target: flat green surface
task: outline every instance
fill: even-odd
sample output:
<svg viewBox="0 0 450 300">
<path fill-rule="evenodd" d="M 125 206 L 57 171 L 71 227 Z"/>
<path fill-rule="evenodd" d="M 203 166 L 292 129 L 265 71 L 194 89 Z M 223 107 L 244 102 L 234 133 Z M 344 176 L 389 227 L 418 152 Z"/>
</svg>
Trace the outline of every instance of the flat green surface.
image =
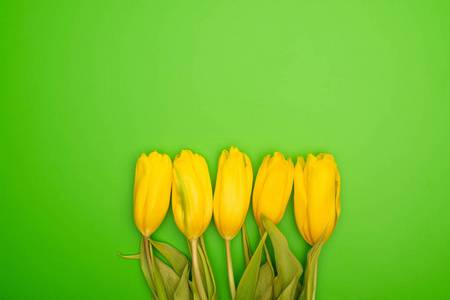
<svg viewBox="0 0 450 300">
<path fill-rule="evenodd" d="M 150 299 L 150 293 L 137 262 L 120 259 L 116 252 L 137 253 L 141 239 L 132 218 L 132 191 L 135 163 L 140 154 L 156 149 L 173 157 L 186 147 L 205 156 L 214 183 L 220 151 L 234 144 L 251 157 L 255 174 L 264 156 L 276 150 L 290 157 L 325 151 L 334 154 L 342 176 L 342 213 L 335 232 L 322 251 L 319 263 L 317 299 L 442 299 L 447 298 L 450 267 L 450 158 L 448 154 L 450 125 L 450 1 L 114 1 L 2 1 L 0 5 L 0 184 L 1 195 L 0 226 L 0 299 Z M 228 299 L 224 245 L 213 223 L 204 234 L 222 299 Z M 309 247 L 296 229 L 292 200 L 279 227 L 303 265 Z M 187 245 L 170 212 L 153 238 L 171 243 L 187 253 Z M 236 280 L 244 272 L 240 234 L 232 243 Z M 257 229 L 251 212 L 246 219 L 253 251 L 257 243 Z"/>
</svg>

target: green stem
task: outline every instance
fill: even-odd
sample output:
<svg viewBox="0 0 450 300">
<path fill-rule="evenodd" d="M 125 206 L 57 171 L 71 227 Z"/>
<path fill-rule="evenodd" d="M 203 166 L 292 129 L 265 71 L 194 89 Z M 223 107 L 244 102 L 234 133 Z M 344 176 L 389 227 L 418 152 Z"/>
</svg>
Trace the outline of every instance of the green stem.
<svg viewBox="0 0 450 300">
<path fill-rule="evenodd" d="M 307 261 L 304 276 L 302 289 L 299 300 L 314 300 L 316 292 L 317 280 L 318 259 L 323 245 L 323 234 L 322 237 L 311 249 L 308 253 L 307 257 Z"/>
<path fill-rule="evenodd" d="M 209 259 L 209 257 L 206 250 L 206 247 L 203 235 L 200 238 L 200 244 L 204 252 L 206 260 L 207 260 L 208 266 L 210 266 Z"/>
<path fill-rule="evenodd" d="M 206 285 L 205 290 L 209 299 L 214 296 L 213 295 L 215 290 L 215 283 L 213 274 L 209 264 L 208 258 L 204 244 L 203 236 L 202 235 L 199 239 L 199 249 L 198 253 L 200 258 L 200 260 L 199 260 L 202 264 L 204 272 L 204 276 L 206 280 Z"/>
<path fill-rule="evenodd" d="M 317 273 L 318 263 L 318 259 L 317 259 L 315 264 L 314 277 L 314 282 L 313 287 L 314 285 L 313 291 L 312 300 L 315 300 L 316 289 L 317 281 Z"/>
<path fill-rule="evenodd" d="M 197 247 L 198 245 L 198 239 L 196 238 L 191 241 L 192 255 L 192 266 L 197 288 L 201 299 L 203 300 L 207 300 L 206 292 L 205 292 L 199 268 Z"/>
<path fill-rule="evenodd" d="M 153 272 L 153 268 L 151 260 L 150 249 L 150 242 L 149 240 L 150 236 L 143 236 L 144 240 L 144 246 L 146 257 L 147 262 L 150 272 L 153 283 L 155 284 L 154 276 Z"/>
<path fill-rule="evenodd" d="M 302 291 L 299 299 L 306 300 L 313 300 L 315 299 L 317 280 L 317 273 L 318 257 L 315 257 L 317 258 L 308 261 L 306 266 Z"/>
<path fill-rule="evenodd" d="M 264 246 L 264 249 L 267 261 L 270 266 L 271 270 L 273 275 L 275 276 L 274 270 L 270 255 L 267 247 L 266 243 L 265 241 L 263 248 Z M 260 229 L 259 233 L 260 231 L 260 240 L 262 239 L 263 233 Z"/>
<path fill-rule="evenodd" d="M 230 291 L 231 293 L 231 297 L 233 300 L 235 299 L 236 289 L 234 279 L 232 261 L 231 252 L 230 241 L 232 240 L 228 239 L 225 239 L 226 252 L 227 262 L 228 275 Z"/>
</svg>

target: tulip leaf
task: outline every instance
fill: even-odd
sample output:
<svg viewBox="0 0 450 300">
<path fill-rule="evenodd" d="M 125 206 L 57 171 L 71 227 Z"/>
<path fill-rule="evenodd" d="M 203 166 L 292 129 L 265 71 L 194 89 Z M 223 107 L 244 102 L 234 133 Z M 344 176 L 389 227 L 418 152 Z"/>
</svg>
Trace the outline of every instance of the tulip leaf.
<svg viewBox="0 0 450 300">
<path fill-rule="evenodd" d="M 297 282 L 297 295 L 301 295 L 300 294 L 302 290 L 302 284 L 299 282 Z"/>
<path fill-rule="evenodd" d="M 214 293 L 214 288 L 210 273 L 208 266 L 206 262 L 205 256 L 200 246 L 198 246 L 198 252 L 202 267 L 204 275 L 204 278 L 206 282 L 206 290 L 208 297 L 208 299 L 211 299 Z"/>
<path fill-rule="evenodd" d="M 322 247 L 324 243 L 324 239 L 328 226 L 327 226 L 319 240 L 318 240 L 310 250 L 307 255 L 307 261 L 305 271 L 303 284 L 303 288 L 300 295 L 299 300 L 309 300 L 315 298 L 316 285 L 317 275 L 317 266 L 318 260 Z"/>
<path fill-rule="evenodd" d="M 193 277 L 193 279 L 190 283 L 189 281 L 189 285 L 191 289 L 193 297 L 193 300 L 201 300 L 200 296 L 198 292 L 198 290 L 195 284 L 195 280 Z"/>
<path fill-rule="evenodd" d="M 145 238 L 143 237 L 142 237 L 140 249 L 140 254 L 141 252 L 140 258 L 140 262 L 142 271 L 149 287 L 152 293 L 152 298 L 155 299 L 159 300 L 151 272 L 148 263 L 149 259 L 150 261 L 152 259 L 148 258 L 147 259 L 147 255 L 145 251 L 145 247 L 144 243 L 147 242 Z"/>
<path fill-rule="evenodd" d="M 172 268 L 162 261 L 162 260 L 155 256 L 154 258 L 155 262 L 155 264 L 161 276 L 164 286 L 168 299 L 173 299 L 175 291 L 180 282 L 180 278 Z"/>
<path fill-rule="evenodd" d="M 189 261 L 187 257 L 181 252 L 172 246 L 168 244 L 152 240 L 151 241 L 152 244 L 158 252 L 162 254 L 162 255 L 169 263 L 178 276 L 181 277 L 187 264 L 189 264 Z"/>
<path fill-rule="evenodd" d="M 136 260 L 140 259 L 140 254 L 128 255 L 123 255 L 119 252 L 118 251 L 118 255 L 123 258 L 130 259 L 136 259 Z"/>
<path fill-rule="evenodd" d="M 281 300 L 297 299 L 300 293 L 300 285 L 299 281 L 291 281 L 289 285 L 282 291 L 281 295 L 276 299 Z"/>
<path fill-rule="evenodd" d="M 273 267 L 272 260 L 269 253 L 266 242 L 264 245 L 264 250 L 267 262 L 269 265 L 273 275 L 275 276 L 274 268 Z M 263 232 L 260 228 L 259 232 L 260 234 L 260 238 L 262 237 L 263 233 Z"/>
<path fill-rule="evenodd" d="M 282 292 L 283 286 L 282 288 L 282 284 L 281 273 L 274 278 L 274 299 L 278 299 Z"/>
<path fill-rule="evenodd" d="M 210 299 L 218 300 L 218 296 L 216 284 L 215 279 L 212 268 L 210 262 L 207 252 L 205 243 L 203 235 L 200 238 L 199 248 L 203 251 L 205 258 L 206 262 L 209 272 L 213 285 L 213 293 L 211 298 Z"/>
<path fill-rule="evenodd" d="M 192 294 L 190 290 L 188 278 L 189 276 L 189 269 L 190 271 L 189 265 L 186 265 L 181 277 L 178 285 L 175 291 L 173 299 L 176 300 L 184 300 L 186 299 L 191 300 L 192 298 Z"/>
<path fill-rule="evenodd" d="M 156 291 L 159 299 L 163 300 L 167 300 L 167 294 L 165 288 L 163 279 L 156 264 L 155 256 L 153 254 L 153 247 L 149 244 L 151 260 L 152 265 L 153 275 Z M 148 242 L 150 241 L 145 241 Z"/>
<path fill-rule="evenodd" d="M 236 300 L 241 300 L 254 299 L 255 291 L 257 286 L 260 267 L 261 257 L 264 243 L 267 237 L 267 233 L 265 233 L 262 238 L 257 248 L 243 274 L 238 286 L 236 293 Z"/>
<path fill-rule="evenodd" d="M 254 299 L 263 300 L 271 300 L 273 297 L 273 287 L 274 275 L 270 265 L 266 262 L 265 264 L 261 266 L 259 272 L 258 276 L 258 280 L 254 297 Z"/>
<path fill-rule="evenodd" d="M 207 287 L 207 283 L 206 274 L 203 262 L 198 252 L 198 262 L 200 272 L 201 280 L 202 278 L 203 287 L 205 288 Z M 195 276 L 192 277 L 195 278 Z M 196 250 L 198 251 L 198 249 Z"/>
<path fill-rule="evenodd" d="M 274 277 L 275 275 L 275 274 L 271 258 L 267 247 L 266 242 L 264 245 L 264 249 L 267 261 L 268 264 L 273 275 Z"/>
<path fill-rule="evenodd" d="M 278 229 L 269 219 L 262 215 L 262 221 L 265 228 L 268 233 L 273 245 L 275 256 L 275 260 L 277 268 L 277 273 L 279 277 L 277 280 L 277 284 L 281 283 L 281 295 L 276 299 L 296 299 L 298 296 L 297 284 L 302 273 L 303 269 L 300 263 L 290 250 L 286 239 Z"/>
<path fill-rule="evenodd" d="M 241 229 L 242 233 L 243 251 L 244 253 L 245 267 L 247 267 L 249 263 L 252 256 L 251 250 L 249 242 L 248 235 L 245 224 L 245 221 Z"/>
</svg>

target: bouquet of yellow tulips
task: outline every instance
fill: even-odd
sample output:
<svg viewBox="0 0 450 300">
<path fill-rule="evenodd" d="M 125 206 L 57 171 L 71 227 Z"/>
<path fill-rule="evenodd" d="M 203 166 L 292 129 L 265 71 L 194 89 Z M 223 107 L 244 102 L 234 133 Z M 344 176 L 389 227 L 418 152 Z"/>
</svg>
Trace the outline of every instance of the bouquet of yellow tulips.
<svg viewBox="0 0 450 300">
<path fill-rule="evenodd" d="M 279 152 L 266 156 L 259 169 L 253 187 L 253 170 L 249 156 L 232 146 L 229 151 L 224 150 L 220 156 L 214 194 L 206 161 L 203 156 L 184 149 L 172 162 L 169 156 L 154 151 L 148 155 L 143 154 L 137 161 L 133 196 L 134 219 L 137 227 L 142 234 L 140 254 L 121 257 L 140 260 L 141 267 L 154 299 L 218 299 L 217 287 L 203 237 L 213 215 L 216 228 L 224 240 L 226 253 L 229 284 L 232 299 L 315 299 L 318 258 L 322 248 L 334 230 L 340 213 L 340 174 L 332 155 L 323 153 L 316 156 L 309 154 L 305 163 L 304 157 L 298 157 L 295 167 L 291 159 L 287 159 Z M 292 190 L 294 185 L 294 205 L 296 223 L 302 236 L 312 247 L 308 254 L 302 285 L 300 278 L 303 273 L 302 265 L 290 250 L 286 239 L 276 226 L 284 215 Z M 188 241 L 191 259 L 170 245 L 153 240 L 151 236 L 161 224 L 169 207 L 171 194 L 175 223 Z M 237 235 L 241 230 L 244 253 L 245 270 L 237 288 L 234 280 L 230 241 Z M 244 221 L 252 199 L 253 212 L 260 232 L 260 242 L 255 251 L 251 251 Z M 271 239 L 276 261 L 271 260 L 266 244 L 267 236 Z M 154 254 L 155 249 L 167 260 L 168 265 Z M 264 250 L 267 262 L 260 266 Z"/>
</svg>

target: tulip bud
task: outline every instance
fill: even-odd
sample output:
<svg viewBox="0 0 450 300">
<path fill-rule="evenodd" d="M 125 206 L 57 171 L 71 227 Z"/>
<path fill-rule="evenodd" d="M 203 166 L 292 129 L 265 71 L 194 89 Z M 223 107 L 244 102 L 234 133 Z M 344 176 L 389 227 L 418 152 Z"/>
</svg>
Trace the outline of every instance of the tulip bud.
<svg viewBox="0 0 450 300">
<path fill-rule="evenodd" d="M 337 223 L 341 208 L 340 197 L 339 199 L 341 183 L 339 172 L 333 156 L 329 154 L 321 153 L 316 157 L 310 153 L 307 157 L 306 165 L 303 157 L 298 157 L 297 163 L 295 168 L 294 197 L 295 216 L 297 225 L 300 232 L 303 237 L 310 245 L 314 245 L 319 239 L 328 225 L 328 228 L 323 241 L 326 242 L 332 233 Z"/>
<path fill-rule="evenodd" d="M 216 226 L 219 232 L 224 239 L 230 239 L 234 238 L 241 228 L 243 224 L 249 207 L 253 180 L 253 173 L 250 160 L 247 155 L 241 152 L 236 147 L 231 147 L 230 152 L 224 150 L 219 158 L 219 162 L 215 189 L 214 196 L 214 218 Z"/>
<path fill-rule="evenodd" d="M 212 215 L 212 190 L 210 177 L 207 164 L 204 158 L 198 154 L 194 154 L 189 150 L 183 150 L 180 155 L 176 156 L 173 163 L 172 204 L 175 222 L 182 233 L 186 236 L 189 241 L 200 237 L 209 225 Z"/>
<path fill-rule="evenodd" d="M 135 223 L 140 232 L 145 236 L 150 236 L 159 227 L 167 212 L 170 201 L 170 190 L 172 182 L 172 163 L 170 157 L 165 154 L 159 154 L 156 150 L 147 156 L 144 154 L 139 158 L 136 165 L 133 198 L 133 206 Z"/>
<path fill-rule="evenodd" d="M 294 174 L 294 166 L 290 157 L 287 161 L 282 154 L 278 152 L 275 152 L 273 157 L 267 155 L 264 159 L 259 169 L 254 186 L 253 197 L 253 210 L 256 221 L 261 230 L 265 230 L 261 220 L 261 213 L 276 225 L 279 223 L 283 216 L 291 194 Z"/>
</svg>

